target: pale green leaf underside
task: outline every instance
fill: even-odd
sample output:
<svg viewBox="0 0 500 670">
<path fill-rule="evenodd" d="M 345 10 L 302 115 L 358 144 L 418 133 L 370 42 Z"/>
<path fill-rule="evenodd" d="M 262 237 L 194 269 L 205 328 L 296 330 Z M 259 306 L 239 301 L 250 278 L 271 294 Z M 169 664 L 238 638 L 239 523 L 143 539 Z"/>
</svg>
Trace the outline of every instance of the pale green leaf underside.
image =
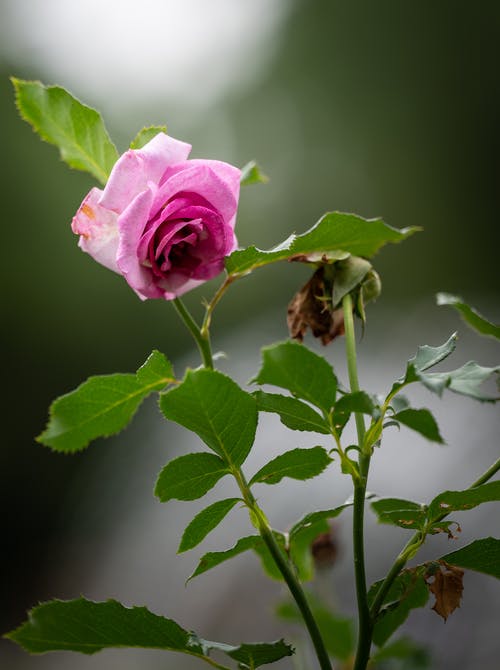
<svg viewBox="0 0 500 670">
<path fill-rule="evenodd" d="M 278 456 L 261 468 L 251 479 L 250 484 L 260 483 L 275 484 L 279 482 L 286 477 L 299 480 L 306 480 L 315 477 L 323 472 L 332 460 L 325 449 L 317 445 L 316 447 L 304 449 L 296 448 Z"/>
<path fill-rule="evenodd" d="M 49 651 L 66 650 L 90 654 L 109 648 L 138 647 L 174 651 L 189 654 L 210 662 L 210 653 L 216 650 L 250 667 L 254 667 L 273 662 L 293 653 L 292 649 L 282 641 L 271 643 L 244 644 L 235 646 L 205 640 L 184 629 L 173 620 L 154 614 L 144 607 L 126 607 L 114 600 L 95 602 L 81 598 L 71 601 L 56 600 L 42 604 L 32 610 L 27 621 L 6 636 L 31 653 L 35 654 Z"/>
<path fill-rule="evenodd" d="M 259 165 L 254 161 L 250 161 L 241 169 L 240 182 L 241 186 L 245 186 L 260 183 L 267 183 L 269 179 L 260 169 Z"/>
<path fill-rule="evenodd" d="M 316 432 L 322 434 L 329 434 L 330 430 L 328 425 L 321 415 L 320 415 L 308 405 L 293 397 L 276 394 L 266 393 L 262 391 L 258 391 L 253 394 L 257 401 L 258 410 L 261 411 L 278 414 L 282 423 L 289 428 L 293 430 Z"/>
<path fill-rule="evenodd" d="M 476 540 L 465 547 L 454 552 L 444 555 L 440 559 L 452 565 L 490 575 L 500 579 L 500 539 L 491 537 L 477 540 Z"/>
<path fill-rule="evenodd" d="M 158 134 L 167 132 L 167 126 L 149 126 L 141 129 L 133 140 L 130 144 L 130 148 L 134 150 L 140 149 L 156 136 Z"/>
<path fill-rule="evenodd" d="M 162 353 L 154 351 L 143 366 L 134 374 L 116 374 L 92 377 L 71 392 L 55 400 L 51 406 L 48 426 L 37 439 L 41 443 L 57 451 L 72 452 L 82 449 L 91 441 L 99 437 L 106 437 L 121 431 L 128 423 L 145 397 L 175 381 L 171 365 Z"/>
<path fill-rule="evenodd" d="M 172 499 L 185 500 L 194 500 L 203 496 L 224 476 L 230 472 L 229 468 L 220 457 L 211 453 L 201 452 L 181 456 L 169 462 L 161 471 L 155 486 L 155 494 L 162 503 Z"/>
<path fill-rule="evenodd" d="M 197 514 L 184 531 L 178 551 L 179 554 L 195 547 L 222 521 L 229 512 L 238 502 L 242 502 L 240 498 L 232 498 L 219 501 L 214 503 Z"/>
<path fill-rule="evenodd" d="M 500 325 L 492 323 L 484 317 L 472 307 L 463 301 L 460 297 L 445 293 L 438 293 L 436 297 L 438 305 L 450 306 L 457 310 L 467 324 L 482 335 L 490 336 L 500 340 Z"/>
<path fill-rule="evenodd" d="M 107 132 L 100 114 L 95 110 L 84 105 L 64 89 L 57 86 L 46 86 L 36 81 L 25 81 L 12 78 L 16 93 L 16 101 L 20 114 L 44 140 L 58 147 L 62 158 L 69 166 L 92 174 L 100 183 L 105 184 L 113 166 L 118 158 L 118 153 Z"/>
<path fill-rule="evenodd" d="M 160 399 L 160 407 L 167 419 L 175 421 L 198 435 L 208 447 L 221 457 L 228 466 L 241 467 L 254 441 L 257 422 L 257 408 L 255 398 L 244 391 L 230 378 L 215 370 L 201 369 L 194 371 L 189 371 L 181 384 L 174 389 L 162 395 Z"/>
<path fill-rule="evenodd" d="M 286 341 L 262 348 L 262 365 L 260 371 L 252 381 L 261 385 L 268 384 L 288 390 L 295 396 L 312 404 L 327 413 L 334 404 L 337 387 L 337 380 L 331 367 L 326 360 L 299 343 L 290 341 Z"/>
<path fill-rule="evenodd" d="M 356 256 L 371 257 L 383 246 L 388 243 L 399 242 L 421 229 L 415 227 L 398 230 L 387 225 L 380 219 L 364 219 L 356 215 L 338 212 L 332 212 L 324 215 L 313 228 L 301 235 L 292 235 L 282 243 L 270 250 L 264 251 L 252 246 L 246 249 L 233 252 L 226 260 L 226 268 L 229 274 L 243 274 L 249 272 L 258 267 L 271 263 L 317 252 L 342 251 Z"/>
</svg>

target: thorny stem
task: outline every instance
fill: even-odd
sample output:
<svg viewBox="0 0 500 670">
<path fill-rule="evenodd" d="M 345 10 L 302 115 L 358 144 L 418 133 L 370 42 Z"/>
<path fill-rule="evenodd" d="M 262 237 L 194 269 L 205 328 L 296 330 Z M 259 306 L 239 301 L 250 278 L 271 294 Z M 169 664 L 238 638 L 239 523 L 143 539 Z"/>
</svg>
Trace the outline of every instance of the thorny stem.
<svg viewBox="0 0 500 670">
<path fill-rule="evenodd" d="M 371 454 L 369 450 L 365 449 L 365 428 L 363 416 L 356 412 L 355 417 L 359 449 L 359 478 L 354 480 L 353 531 L 353 541 L 354 563 L 359 626 L 358 641 L 354 670 L 364 670 L 368 663 L 371 645 L 372 627 L 367 598 L 364 543 L 364 515 L 367 481 Z M 347 366 L 351 392 L 359 391 L 352 298 L 348 293 L 343 299 L 342 303 L 344 316 Z"/>
<path fill-rule="evenodd" d="M 175 298 L 173 301 L 174 306 L 186 326 L 193 336 L 199 349 L 203 362 L 205 368 L 213 369 L 213 361 L 209 334 L 208 329 L 203 333 L 194 319 L 180 298 Z"/>
<path fill-rule="evenodd" d="M 373 624 L 384 602 L 386 596 L 396 578 L 409 560 L 415 555 L 425 539 L 425 535 L 418 530 L 407 543 L 398 555 L 395 561 L 377 592 L 372 604 L 370 612 Z M 469 488 L 473 488 L 485 483 L 500 470 L 500 459 L 499 459 L 476 480 L 471 484 Z M 445 512 L 438 517 L 436 521 L 442 521 L 449 513 Z"/>
</svg>

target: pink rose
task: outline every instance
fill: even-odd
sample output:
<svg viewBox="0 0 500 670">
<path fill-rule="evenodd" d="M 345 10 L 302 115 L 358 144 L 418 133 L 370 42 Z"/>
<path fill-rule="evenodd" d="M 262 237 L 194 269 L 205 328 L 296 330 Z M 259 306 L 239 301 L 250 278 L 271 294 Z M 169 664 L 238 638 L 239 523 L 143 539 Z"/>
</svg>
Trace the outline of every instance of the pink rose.
<svg viewBox="0 0 500 670">
<path fill-rule="evenodd" d="M 152 298 L 174 299 L 220 273 L 224 266 L 224 258 L 237 246 L 234 231 L 240 184 L 240 170 L 226 163 L 212 160 L 187 160 L 192 146 L 160 133 L 140 150 L 127 150 L 115 164 L 104 189 L 93 188 L 85 198 L 72 222 L 72 231 L 80 235 L 79 246 L 101 264 L 122 275 L 141 299 Z"/>
</svg>

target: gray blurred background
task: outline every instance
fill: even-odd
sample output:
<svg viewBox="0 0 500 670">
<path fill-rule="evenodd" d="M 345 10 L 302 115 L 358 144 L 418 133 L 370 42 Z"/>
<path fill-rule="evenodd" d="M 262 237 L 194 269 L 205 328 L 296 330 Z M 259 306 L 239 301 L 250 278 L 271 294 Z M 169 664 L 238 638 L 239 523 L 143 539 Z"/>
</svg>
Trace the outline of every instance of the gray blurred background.
<svg viewBox="0 0 500 670">
<path fill-rule="evenodd" d="M 292 0 L 171 0 L 2 0 L 0 38 L 2 147 L 3 272 L 4 436 L 0 457 L 3 522 L 1 632 L 21 623 L 29 606 L 52 597 L 115 597 L 129 604 L 145 604 L 205 636 L 232 642 L 288 633 L 273 620 L 272 609 L 280 597 L 280 586 L 268 586 L 251 555 L 183 587 L 201 551 L 225 547 L 251 528 L 241 511 L 190 557 L 174 556 L 183 527 L 206 502 L 159 505 L 151 492 L 158 471 L 172 456 L 200 446 L 178 428 L 162 422 L 154 405 L 147 403 L 126 434 L 95 444 L 79 456 L 63 457 L 38 446 L 32 438 L 42 430 L 50 401 L 92 374 L 135 370 L 155 346 L 168 354 L 179 372 L 198 359 L 170 305 L 157 301 L 141 303 L 123 281 L 80 252 L 68 223 L 94 181 L 59 162 L 56 148 L 42 143 L 16 113 L 8 75 L 64 85 L 83 101 L 100 109 L 121 152 L 142 125 L 167 123 L 170 134 L 193 144 L 192 157 L 220 158 L 241 166 L 255 157 L 272 180 L 268 185 L 248 187 L 242 193 L 237 231 L 240 244 L 266 248 L 310 227 L 328 209 L 382 217 L 395 227 L 422 225 L 426 230 L 398 247 L 385 248 L 374 262 L 384 282 L 378 305 L 369 307 L 367 333 L 360 344 L 361 384 L 370 391 L 383 391 L 419 343 L 440 344 L 458 327 L 461 337 L 456 366 L 471 357 L 486 365 L 497 362 L 499 347 L 468 332 L 452 313 L 434 306 L 434 292 L 445 290 L 461 294 L 494 320 L 499 320 L 499 221 L 500 5 L 496 2 L 432 2 Z M 426 500 L 442 489 L 466 487 L 498 455 L 498 410 L 449 395 L 436 407 L 447 447 L 432 446 L 413 436 L 392 434 L 376 459 L 370 489 L 382 493 Z M 221 365 L 243 384 L 257 368 L 260 346 L 285 337 L 286 303 L 306 279 L 305 269 L 283 263 L 240 281 L 221 303 L 214 321 L 214 345 L 229 355 Z M 444 626 L 434 613 L 422 610 L 410 618 L 406 631 L 433 644 L 435 668 L 497 668 L 498 648 L 499 588 L 490 578 L 468 574 L 463 607 Z M 107 652 L 90 658 L 60 655 L 29 658 L 2 640 L 0 658 L 17 670 L 204 667 L 199 663 L 168 654 Z M 284 485 L 260 493 L 274 524 L 284 528 L 299 516 L 304 504 L 328 507 L 342 503 L 349 485 L 334 466 L 316 482 Z M 313 445 L 309 437 L 287 433 L 273 417 L 264 417 L 248 472 L 287 447 Z M 316 587 L 334 593 L 341 612 L 353 612 L 347 514 L 338 527 L 343 548 L 338 565 Z M 369 578 L 378 579 L 404 538 L 404 532 L 369 525 L 370 554 Z M 466 518 L 460 545 L 480 532 L 499 536 L 498 514 L 486 505 Z M 187 295 L 186 302 L 199 315 L 201 299 L 212 295 L 216 282 Z M 342 375 L 343 342 L 335 342 L 326 354 Z M 452 550 L 445 539 L 437 537 L 423 558 Z M 427 405 L 435 399 L 415 391 L 414 402 Z M 222 484 L 214 496 L 233 488 Z"/>
</svg>

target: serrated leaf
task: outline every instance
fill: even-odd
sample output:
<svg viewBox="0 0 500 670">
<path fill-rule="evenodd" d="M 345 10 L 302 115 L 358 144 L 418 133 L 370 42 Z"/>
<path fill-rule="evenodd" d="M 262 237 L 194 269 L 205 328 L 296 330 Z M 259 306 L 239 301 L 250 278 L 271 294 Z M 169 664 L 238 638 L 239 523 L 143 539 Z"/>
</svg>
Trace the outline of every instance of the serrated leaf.
<svg viewBox="0 0 500 670">
<path fill-rule="evenodd" d="M 446 293 L 438 293 L 436 297 L 438 306 L 444 305 L 453 307 L 461 316 L 466 323 L 473 329 L 483 335 L 490 336 L 500 340 L 500 325 L 494 324 L 481 315 L 478 311 L 463 301 L 460 297 Z"/>
<path fill-rule="evenodd" d="M 500 366 L 492 367 L 483 367 L 472 361 L 470 361 L 461 367 L 453 371 L 445 373 L 431 373 L 418 375 L 419 379 L 428 389 L 441 395 L 442 391 L 446 388 L 458 394 L 467 396 L 483 402 L 495 402 L 499 400 L 500 396 L 494 396 L 486 394 L 481 390 L 481 385 L 492 376 L 497 376 L 500 372 Z"/>
<path fill-rule="evenodd" d="M 380 498 L 371 503 L 371 508 L 377 516 L 379 522 L 392 524 L 406 529 L 413 530 L 422 526 L 426 520 L 425 506 L 415 502 L 397 498 Z"/>
<path fill-rule="evenodd" d="M 429 590 L 435 597 L 435 603 L 432 609 L 446 621 L 449 616 L 460 606 L 463 589 L 463 579 L 464 571 L 456 566 L 448 565 L 440 565 L 438 569 L 432 571 L 432 581 L 427 577 L 427 583 Z"/>
<path fill-rule="evenodd" d="M 254 442 L 257 423 L 257 407 L 255 398 L 244 391 L 230 378 L 215 370 L 202 369 L 194 371 L 188 371 L 182 383 L 171 391 L 164 393 L 160 399 L 160 407 L 166 418 L 174 421 L 194 432 L 216 453 L 221 457 L 228 466 L 240 467 L 245 460 Z"/>
<path fill-rule="evenodd" d="M 258 410 L 278 414 L 282 423 L 289 428 L 293 430 L 316 432 L 322 434 L 329 434 L 330 430 L 328 425 L 321 415 L 320 415 L 308 405 L 293 397 L 256 391 L 253 395 L 256 398 Z"/>
<path fill-rule="evenodd" d="M 500 539 L 490 537 L 477 540 L 458 550 L 442 556 L 439 560 L 455 566 L 472 570 L 493 576 L 500 580 Z"/>
<path fill-rule="evenodd" d="M 57 451 L 74 452 L 83 448 L 96 438 L 109 436 L 120 431 L 129 423 L 142 401 L 153 392 L 161 390 L 167 385 L 176 381 L 170 364 L 163 354 L 155 350 L 136 374 L 116 374 L 91 377 L 73 391 L 56 399 L 51 405 L 49 423 L 45 430 L 36 440 Z"/>
<path fill-rule="evenodd" d="M 130 148 L 134 150 L 140 149 L 156 136 L 157 134 L 162 133 L 167 133 L 167 126 L 149 126 L 141 129 L 135 137 L 130 144 Z"/>
<path fill-rule="evenodd" d="M 395 414 L 393 419 L 418 432 L 426 438 L 431 441 L 443 444 L 444 441 L 440 434 L 438 424 L 430 411 L 426 409 L 421 409 L 407 408 Z"/>
<path fill-rule="evenodd" d="M 488 502 L 500 501 L 500 480 L 490 482 L 471 488 L 461 491 L 446 491 L 435 497 L 429 505 L 427 514 L 431 523 L 446 514 L 458 511 L 465 511 L 474 508 L 479 505 Z"/>
<path fill-rule="evenodd" d="M 260 169 L 259 165 L 254 161 L 249 161 L 241 170 L 240 181 L 240 185 L 244 186 L 249 185 L 260 183 L 266 184 L 269 180 L 268 176 L 263 173 Z"/>
<path fill-rule="evenodd" d="M 443 345 L 436 347 L 425 345 L 418 347 L 417 352 L 408 362 L 409 366 L 411 366 L 416 370 L 422 372 L 427 370 L 446 359 L 456 348 L 457 334 L 453 333 L 450 337 Z"/>
<path fill-rule="evenodd" d="M 282 641 L 271 643 L 244 644 L 236 646 L 204 640 L 195 634 L 184 629 L 173 620 L 154 614 L 144 607 L 126 607 L 114 600 L 95 602 L 81 598 L 71 601 L 56 600 L 39 605 L 29 613 L 29 619 L 17 629 L 6 636 L 33 654 L 59 650 L 67 650 L 90 654 L 109 648 L 131 647 L 148 648 L 182 652 L 211 662 L 209 655 L 212 650 L 217 650 L 236 660 L 250 663 L 249 667 L 255 667 L 278 660 L 293 653 L 292 649 Z"/>
<path fill-rule="evenodd" d="M 81 103 L 63 88 L 56 86 L 46 86 L 36 81 L 25 81 L 12 78 L 16 94 L 16 104 L 23 119 L 29 123 L 42 139 L 58 147 L 63 160 L 73 168 L 88 172 L 104 185 L 118 157 L 118 153 L 107 132 L 100 114 L 95 110 Z"/>
<path fill-rule="evenodd" d="M 289 390 L 293 395 L 314 405 L 326 413 L 334 406 L 337 387 L 337 380 L 333 370 L 326 360 L 297 342 L 286 341 L 262 348 L 262 365 L 260 371 L 252 381 L 261 384 L 269 384 Z"/>
<path fill-rule="evenodd" d="M 211 552 L 206 553 L 200 560 L 195 570 L 190 576 L 187 581 L 189 581 L 195 577 L 246 551 L 257 548 L 262 546 L 263 542 L 259 535 L 251 535 L 239 539 L 233 547 L 225 551 Z"/>
<path fill-rule="evenodd" d="M 193 500 L 203 496 L 224 476 L 230 472 L 229 468 L 219 456 L 210 453 L 202 452 L 181 456 L 169 462 L 161 471 L 155 487 L 155 494 L 162 503 L 172 499 L 185 500 Z"/>
<path fill-rule="evenodd" d="M 291 259 L 295 256 L 299 256 L 332 251 L 342 251 L 356 256 L 371 257 L 383 246 L 388 243 L 399 242 L 421 229 L 415 227 L 398 230 L 387 225 L 380 219 L 364 219 L 356 215 L 337 212 L 326 213 L 309 231 L 301 235 L 292 235 L 279 245 L 268 251 L 264 251 L 252 246 L 246 249 L 233 252 L 226 260 L 226 268 L 229 274 L 245 274 L 256 268 L 278 261 Z"/>
<path fill-rule="evenodd" d="M 403 571 L 396 578 L 384 600 L 385 607 L 383 607 L 375 623 L 373 637 L 374 643 L 378 646 L 384 645 L 390 637 L 404 622 L 412 609 L 422 607 L 427 603 L 429 596 L 428 588 L 424 579 L 425 566 Z M 368 593 L 368 603 L 371 604 L 383 580 L 373 584 Z"/>
<path fill-rule="evenodd" d="M 329 465 L 332 460 L 325 449 L 319 446 L 305 449 L 297 448 L 289 451 L 276 457 L 260 469 L 252 478 L 250 482 L 251 485 L 257 483 L 276 484 L 286 477 L 303 481 L 318 476 Z"/>
<path fill-rule="evenodd" d="M 310 527 L 321 521 L 328 520 L 336 517 L 345 509 L 352 506 L 354 501 L 348 499 L 344 504 L 332 509 L 315 511 L 307 514 L 294 524 L 289 531 L 289 540 L 291 544 L 292 542 Z"/>
<path fill-rule="evenodd" d="M 191 549 L 198 545 L 225 517 L 229 512 L 242 499 L 236 498 L 232 498 L 219 501 L 214 503 L 197 514 L 184 531 L 178 551 L 180 553 Z"/>
<path fill-rule="evenodd" d="M 357 392 L 344 394 L 335 404 L 332 414 L 332 422 L 338 434 L 341 434 L 352 413 L 361 413 L 373 416 L 376 408 L 372 399 L 365 391 L 358 391 Z"/>
</svg>

